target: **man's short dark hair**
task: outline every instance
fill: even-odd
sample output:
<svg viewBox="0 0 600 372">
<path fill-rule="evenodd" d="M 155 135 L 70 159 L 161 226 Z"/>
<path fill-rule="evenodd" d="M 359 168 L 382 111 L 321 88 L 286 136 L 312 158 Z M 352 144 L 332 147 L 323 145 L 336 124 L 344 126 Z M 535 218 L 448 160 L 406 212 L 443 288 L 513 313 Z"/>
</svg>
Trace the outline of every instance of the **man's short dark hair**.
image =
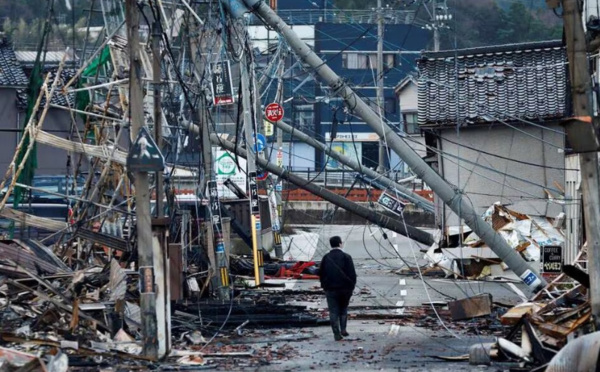
<svg viewBox="0 0 600 372">
<path fill-rule="evenodd" d="M 330 244 L 332 248 L 337 248 L 341 246 L 342 242 L 341 238 L 338 236 L 334 236 L 330 238 Z"/>
</svg>

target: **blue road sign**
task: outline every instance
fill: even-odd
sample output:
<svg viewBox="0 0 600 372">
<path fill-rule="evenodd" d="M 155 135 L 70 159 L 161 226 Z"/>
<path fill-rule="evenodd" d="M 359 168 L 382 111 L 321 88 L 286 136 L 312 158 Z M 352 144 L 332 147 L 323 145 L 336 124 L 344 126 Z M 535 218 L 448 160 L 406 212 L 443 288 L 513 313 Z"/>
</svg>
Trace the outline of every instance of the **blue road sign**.
<svg viewBox="0 0 600 372">
<path fill-rule="evenodd" d="M 267 144 L 267 142 L 266 137 L 262 134 L 260 133 L 256 135 L 256 143 L 254 147 L 255 151 L 256 152 L 260 152 L 264 150 Z"/>
</svg>

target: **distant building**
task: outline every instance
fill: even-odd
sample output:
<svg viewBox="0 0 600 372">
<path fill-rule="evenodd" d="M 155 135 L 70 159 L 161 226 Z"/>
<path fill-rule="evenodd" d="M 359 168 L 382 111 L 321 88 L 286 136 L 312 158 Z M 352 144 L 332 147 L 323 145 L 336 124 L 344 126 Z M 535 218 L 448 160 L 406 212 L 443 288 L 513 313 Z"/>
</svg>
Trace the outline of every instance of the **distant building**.
<svg viewBox="0 0 600 372">
<path fill-rule="evenodd" d="M 23 113 L 19 110 L 17 105 L 19 92 L 27 87 L 28 83 L 28 79 L 16 58 L 14 51 L 11 44 L 8 39 L 4 37 L 0 39 L 0 111 L 2 114 L 2 120 L 0 123 L 1 140 L 0 141 L 0 171 L 3 176 L 11 161 L 18 143 L 20 123 L 23 121 Z"/>
<path fill-rule="evenodd" d="M 377 83 L 379 79 L 376 66 L 377 54 L 377 26 L 372 24 L 348 24 L 318 23 L 315 27 L 315 52 L 327 63 L 330 68 L 347 81 L 360 97 L 368 103 L 376 113 L 380 112 L 377 102 Z M 384 72 L 382 76 L 384 88 L 382 113 L 389 125 L 400 131 L 401 118 L 395 88 L 397 84 L 416 68 L 415 61 L 430 39 L 430 32 L 409 24 L 386 24 L 384 32 Z M 329 143 L 334 122 L 338 121 L 336 141 L 349 144 L 343 148 L 348 150 L 350 156 L 356 156 L 365 166 L 376 168 L 378 164 L 379 138 L 364 121 L 350 112 L 346 114 L 343 109 L 344 104 L 339 98 L 323 86 L 317 84 L 315 97 L 324 97 L 315 103 L 315 131 Z M 325 155 L 317 153 L 316 162 L 318 168 L 326 161 Z"/>
<path fill-rule="evenodd" d="M 400 126 L 402 131 L 405 135 L 404 137 L 407 143 L 423 158 L 427 155 L 425 140 L 418 123 L 418 82 L 416 77 L 409 75 L 400 82 L 394 89 L 399 105 L 401 120 Z M 392 151 L 390 158 L 390 168 L 393 169 L 403 170 L 405 173 L 409 172 L 409 167 Z"/>
<path fill-rule="evenodd" d="M 27 97 L 26 90 L 29 80 L 26 71 L 18 60 L 13 49 L 12 45 L 8 39 L 4 38 L 0 40 L 0 110 L 2 117 L 0 124 L 0 171 L 3 176 L 11 161 L 21 137 L 21 131 L 26 116 L 27 104 Z M 66 175 L 67 151 L 40 144 L 37 148 L 37 163 L 36 174 L 43 175 Z M 66 138 L 72 135 L 77 136 L 76 131 L 72 131 L 71 121 L 71 115 L 69 111 L 57 108 L 50 108 L 42 125 L 42 129 L 61 138 Z M 65 107 L 74 104 L 72 96 L 60 94 L 58 90 L 50 103 Z M 69 75 L 66 71 L 61 77 L 61 86 Z M 45 102 L 41 103 L 39 113 L 43 109 Z"/>
<path fill-rule="evenodd" d="M 481 214 L 495 202 L 511 205 L 511 209 L 530 215 L 555 217 L 563 207 L 549 200 L 551 195 L 555 198 L 562 194 L 565 181 L 565 137 L 563 129 L 558 123 L 569 115 L 567 84 L 566 53 L 560 41 L 505 45 L 461 50 L 423 53 L 418 63 L 420 73 L 418 85 L 419 128 L 424 132 L 426 143 L 433 148 L 427 151 L 429 160 L 449 182 L 468 195 L 466 199 Z M 438 223 L 442 226 L 457 226 L 459 222 L 457 216 L 438 202 Z"/>
<path fill-rule="evenodd" d="M 278 0 L 268 2 L 292 28 L 327 64 L 333 71 L 348 81 L 351 87 L 378 113 L 376 88 L 378 79 L 376 63 L 377 53 L 377 14 L 371 10 L 342 10 L 333 6 L 329 0 L 302 1 L 288 0 Z M 324 142 L 369 167 L 376 168 L 378 160 L 378 136 L 359 118 L 346 112 L 342 100 L 325 86 L 311 69 L 301 63 L 295 53 L 288 53 L 284 68 L 283 83 L 283 103 L 285 111 L 284 121 Z M 382 109 L 389 123 L 400 131 L 399 105 L 393 88 L 409 73 L 416 71 L 416 62 L 421 50 L 425 49 L 431 38 L 430 32 L 413 23 L 416 7 L 390 7 L 384 14 L 384 105 Z M 283 146 L 283 164 L 295 171 L 319 171 L 326 167 L 330 170 L 342 169 L 341 165 L 321 152 L 285 134 Z M 280 38 L 274 30 L 267 29 L 260 21 L 251 17 L 249 31 L 255 47 L 262 53 L 257 62 L 260 68 L 267 67 L 280 44 Z M 272 161 L 276 160 L 277 150 L 274 146 L 275 136 L 268 138 L 267 154 Z M 277 84 L 275 79 L 263 96 L 263 102 L 269 102 L 274 98 Z M 334 122 L 338 123 L 337 130 L 338 134 L 332 144 L 330 136 Z M 398 165 L 397 156 L 391 154 L 386 165 Z M 400 165 L 396 170 L 402 173 Z"/>
</svg>

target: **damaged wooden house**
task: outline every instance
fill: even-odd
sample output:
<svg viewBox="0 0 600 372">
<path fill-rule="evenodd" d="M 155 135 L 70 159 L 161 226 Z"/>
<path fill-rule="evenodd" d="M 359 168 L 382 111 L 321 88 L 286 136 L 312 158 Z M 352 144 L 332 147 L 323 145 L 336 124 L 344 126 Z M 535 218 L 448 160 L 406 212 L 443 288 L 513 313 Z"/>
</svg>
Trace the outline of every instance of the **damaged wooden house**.
<svg viewBox="0 0 600 372">
<path fill-rule="evenodd" d="M 560 40 L 495 46 L 440 52 L 424 52 L 418 62 L 419 72 L 418 88 L 419 126 L 425 136 L 428 160 L 444 178 L 457 187 L 457 191 L 469 195 L 469 200 L 476 211 L 482 214 L 493 204 L 497 202 L 519 212 L 530 216 L 557 217 L 563 210 L 564 205 L 556 200 L 563 198 L 565 179 L 565 154 L 568 150 L 564 130 L 560 125 L 561 120 L 569 116 L 566 52 Z M 436 203 L 436 222 L 446 238 L 458 232 L 462 221 L 439 199 Z"/>
</svg>

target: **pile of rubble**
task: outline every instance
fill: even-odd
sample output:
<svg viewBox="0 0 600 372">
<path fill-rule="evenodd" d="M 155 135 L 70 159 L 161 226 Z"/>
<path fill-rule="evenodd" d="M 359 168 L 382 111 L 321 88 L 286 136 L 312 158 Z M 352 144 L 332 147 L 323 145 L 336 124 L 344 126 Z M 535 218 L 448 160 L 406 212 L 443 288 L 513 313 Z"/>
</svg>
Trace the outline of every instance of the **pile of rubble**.
<svg viewBox="0 0 600 372">
<path fill-rule="evenodd" d="M 492 226 L 506 241 L 512 248 L 519 252 L 526 261 L 533 262 L 540 262 L 541 254 L 541 248 L 547 246 L 559 246 L 564 243 L 564 236 L 560 228 L 564 219 L 562 215 L 553 220 L 544 217 L 530 216 L 511 210 L 497 202 L 484 213 L 484 220 Z M 467 232 L 468 236 L 464 240 L 462 246 L 455 248 L 441 248 L 436 244 L 432 245 L 425 255 L 431 266 L 443 270 L 447 277 L 451 276 L 472 279 L 496 279 L 513 280 L 520 283 L 520 280 L 474 232 Z"/>
<path fill-rule="evenodd" d="M 138 271 L 128 269 L 128 262 L 108 259 L 103 249 L 97 253 L 104 256 L 102 260 L 91 260 L 97 263 L 107 262 L 102 266 L 91 265 L 83 270 L 72 270 L 80 265 L 78 261 L 61 260 L 51 249 L 35 241 L 26 242 L 12 240 L 0 242 L 0 367 L 1 371 L 14 369 L 31 370 L 65 371 L 75 367 L 107 368 L 121 366 L 149 369 L 155 362 L 142 355 L 141 319 L 139 303 Z M 311 335 L 262 333 L 255 330 L 247 332 L 244 328 L 265 326 L 292 327 L 314 326 L 327 323 L 319 312 L 308 311 L 305 306 L 289 305 L 279 296 L 269 297 L 236 287 L 234 301 L 225 304 L 206 298 L 187 299 L 172 306 L 171 324 L 173 348 L 168 358 L 161 362 L 161 368 L 181 368 L 186 365 L 226 368 L 230 365 L 258 366 L 268 364 L 273 360 L 294 357 L 293 347 L 243 345 L 245 338 L 257 343 L 280 340 L 293 341 L 304 339 Z"/>
</svg>

